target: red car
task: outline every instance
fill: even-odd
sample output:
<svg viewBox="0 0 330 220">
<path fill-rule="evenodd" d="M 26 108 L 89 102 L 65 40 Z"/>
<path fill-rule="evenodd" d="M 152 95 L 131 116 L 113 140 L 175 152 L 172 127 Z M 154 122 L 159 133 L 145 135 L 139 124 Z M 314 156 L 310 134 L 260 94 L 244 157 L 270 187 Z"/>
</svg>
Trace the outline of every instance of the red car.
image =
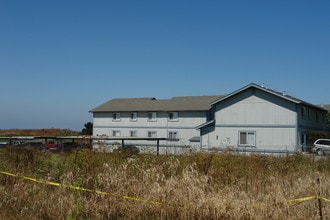
<svg viewBox="0 0 330 220">
<path fill-rule="evenodd" d="M 61 150 L 61 146 L 58 144 L 52 141 L 48 142 L 44 144 L 44 149 L 46 150 L 53 151 L 57 151 Z"/>
</svg>

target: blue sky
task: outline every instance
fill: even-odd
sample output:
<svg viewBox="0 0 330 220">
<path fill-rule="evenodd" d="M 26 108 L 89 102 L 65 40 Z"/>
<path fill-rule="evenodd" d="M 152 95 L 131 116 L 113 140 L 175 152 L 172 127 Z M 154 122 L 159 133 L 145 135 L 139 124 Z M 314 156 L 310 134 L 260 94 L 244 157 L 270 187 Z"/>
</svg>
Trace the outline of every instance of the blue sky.
<svg viewBox="0 0 330 220">
<path fill-rule="evenodd" d="M 174 96 L 217 95 L 227 94 L 250 83 L 264 84 L 273 89 L 287 93 L 314 104 L 329 104 L 330 60 L 330 1 L 326 0 L 268 0 L 252 1 L 220 0 L 216 1 L 190 0 L 139 0 L 93 1 L 79 0 L 35 1 L 0 0 L 0 129 L 63 128 L 81 130 L 85 123 L 92 120 L 92 116 L 88 111 L 113 98 L 142 97 L 170 98 Z"/>
</svg>

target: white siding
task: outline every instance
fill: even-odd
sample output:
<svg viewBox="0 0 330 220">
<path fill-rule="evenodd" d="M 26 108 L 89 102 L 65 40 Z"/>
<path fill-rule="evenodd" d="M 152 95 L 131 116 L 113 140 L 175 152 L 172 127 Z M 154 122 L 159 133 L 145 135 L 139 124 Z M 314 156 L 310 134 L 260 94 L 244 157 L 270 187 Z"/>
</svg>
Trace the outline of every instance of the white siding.
<svg viewBox="0 0 330 220">
<path fill-rule="evenodd" d="M 176 146 L 184 146 L 190 144 L 189 139 L 195 136 L 199 136 L 199 131 L 194 128 L 201 124 L 206 122 L 206 112 L 178 112 L 178 121 L 170 121 L 168 118 L 168 112 L 157 112 L 157 119 L 154 121 L 148 121 L 148 112 L 138 112 L 138 116 L 136 121 L 130 120 L 131 112 L 120 112 L 120 120 L 113 121 L 113 113 L 94 113 L 93 120 L 94 118 L 93 124 L 94 128 L 93 135 L 106 135 L 110 137 L 112 136 L 112 131 L 116 130 L 120 131 L 122 137 L 130 137 L 130 131 L 134 130 L 137 131 L 137 137 L 148 137 L 148 131 L 156 131 L 157 137 L 162 138 L 167 138 L 170 131 L 179 133 L 178 134 L 179 141 L 166 141 L 165 145 Z M 150 143 L 149 141 L 144 143 Z"/>
<path fill-rule="evenodd" d="M 245 127 L 217 127 L 214 132 L 210 134 L 209 141 L 209 145 L 206 144 L 202 147 L 206 149 L 213 148 L 218 148 L 222 149 L 229 148 L 240 148 L 253 149 L 253 147 L 245 147 L 239 146 L 239 131 L 246 131 L 255 132 L 255 149 L 258 149 L 268 151 L 280 150 L 283 151 L 294 151 L 296 146 L 296 133 L 295 128 L 267 128 Z"/>
<path fill-rule="evenodd" d="M 216 121 L 217 125 L 248 125 L 281 126 L 292 126 L 296 125 L 297 121 L 297 116 L 295 110 L 295 106 L 288 102 L 283 102 L 283 101 L 270 96 L 266 96 L 266 94 L 262 94 L 262 96 L 257 96 L 258 94 L 251 95 L 247 97 L 244 94 L 241 99 L 236 100 L 236 103 L 227 102 L 221 104 L 218 108 L 218 110 L 215 114 Z M 264 99 L 268 97 L 268 100 Z"/>
<path fill-rule="evenodd" d="M 310 132 L 314 130 L 321 131 L 327 131 L 326 118 L 326 112 L 314 106 L 291 97 L 260 87 L 252 85 L 237 91 L 226 97 L 215 102 L 210 112 L 206 111 L 202 112 L 178 112 L 178 121 L 169 121 L 167 111 L 157 112 L 157 119 L 154 121 L 148 121 L 148 112 L 139 112 L 135 121 L 130 120 L 131 112 L 120 112 L 120 120 L 113 120 L 113 113 L 102 113 L 94 112 L 93 117 L 93 135 L 105 135 L 111 137 L 116 130 L 123 137 L 129 137 L 132 130 L 137 133 L 137 137 L 148 137 L 148 131 L 156 132 L 158 138 L 167 138 L 169 132 L 174 132 L 178 134 L 178 140 L 166 141 L 162 144 L 169 146 L 186 146 L 191 144 L 189 140 L 190 139 L 201 134 L 201 141 L 200 145 L 204 149 L 217 148 L 227 148 L 252 149 L 262 151 L 296 151 L 301 149 L 301 137 L 307 137 Z M 249 139 L 248 144 L 239 144 L 240 132 L 245 132 Z M 194 128 L 202 124 L 206 125 L 199 131 Z M 308 109 L 307 113 L 302 114 L 303 109 Z M 253 146 L 246 146 L 251 144 L 251 140 L 253 140 Z M 192 144 L 196 147 L 196 141 Z M 206 120 L 211 120 L 206 124 Z M 255 134 L 252 138 L 250 134 Z M 244 139 L 244 133 L 241 138 Z"/>
<path fill-rule="evenodd" d="M 285 100 L 259 90 L 249 89 L 217 104 L 215 107 L 215 130 L 203 136 L 202 147 L 205 148 L 228 148 L 251 149 L 263 151 L 294 151 L 297 147 L 297 118 L 296 107 L 294 103 Z M 255 146 L 251 147 L 241 146 L 239 144 L 239 132 L 242 131 L 255 132 Z"/>
</svg>

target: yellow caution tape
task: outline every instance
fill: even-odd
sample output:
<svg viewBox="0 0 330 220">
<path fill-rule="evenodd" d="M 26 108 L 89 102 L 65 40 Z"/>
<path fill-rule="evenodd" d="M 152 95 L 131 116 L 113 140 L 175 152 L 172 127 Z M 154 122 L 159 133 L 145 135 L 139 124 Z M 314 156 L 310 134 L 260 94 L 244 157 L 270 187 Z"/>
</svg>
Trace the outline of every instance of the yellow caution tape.
<svg viewBox="0 0 330 220">
<path fill-rule="evenodd" d="M 319 198 L 322 199 L 322 200 L 330 203 L 330 200 L 322 197 Z"/>
<path fill-rule="evenodd" d="M 14 174 L 2 171 L 0 171 L 1 174 L 3 174 L 14 177 L 20 178 L 31 181 L 35 182 L 54 186 L 58 187 L 62 187 L 69 188 L 75 190 L 90 192 L 99 194 L 104 195 L 108 195 L 116 197 L 119 197 L 124 199 L 136 201 L 149 203 L 157 205 L 165 205 L 165 203 L 156 201 L 146 200 L 141 198 L 128 196 L 122 196 L 110 193 L 104 192 L 97 190 L 88 189 L 80 187 L 70 185 L 62 184 L 55 182 L 40 180 L 34 178 L 23 176 L 21 176 Z M 290 200 L 287 200 L 287 202 L 292 203 L 297 203 L 306 201 L 314 199 L 321 199 L 325 201 L 330 203 L 330 200 L 319 196 L 309 196 L 311 197 L 307 197 Z"/>
<path fill-rule="evenodd" d="M 40 180 L 34 178 L 23 176 L 21 176 L 14 174 L 2 171 L 0 171 L 0 174 L 2 174 L 6 175 L 23 179 L 28 180 L 34 182 L 45 184 L 58 187 L 62 187 L 69 188 L 74 190 L 90 192 L 99 194 L 104 195 L 108 195 L 116 197 L 119 197 L 123 199 L 131 200 L 136 201 L 149 203 L 157 205 L 165 205 L 165 203 L 161 202 L 148 200 L 136 197 L 126 196 L 115 195 L 115 194 L 104 192 L 97 190 L 88 189 L 80 187 L 70 185 L 62 184 L 55 182 Z"/>
<path fill-rule="evenodd" d="M 292 203 L 296 203 L 310 200 L 319 198 L 316 196 L 312 196 L 310 197 L 300 198 L 291 200 L 287 200 L 287 202 Z"/>
<path fill-rule="evenodd" d="M 287 202 L 292 203 L 297 203 L 306 201 L 314 199 L 319 199 L 323 200 L 327 202 L 330 202 L 330 200 L 319 196 L 309 196 L 311 197 L 307 197 L 290 200 L 287 200 Z"/>
</svg>

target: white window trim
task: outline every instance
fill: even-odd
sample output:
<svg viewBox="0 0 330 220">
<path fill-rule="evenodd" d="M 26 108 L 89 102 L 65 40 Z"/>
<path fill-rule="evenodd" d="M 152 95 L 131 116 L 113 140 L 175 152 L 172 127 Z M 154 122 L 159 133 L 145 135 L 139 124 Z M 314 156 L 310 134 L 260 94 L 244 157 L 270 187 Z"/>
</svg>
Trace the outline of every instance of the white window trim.
<svg viewBox="0 0 330 220">
<path fill-rule="evenodd" d="M 177 141 L 179 138 L 179 132 L 177 131 L 168 131 L 168 137 L 169 141 Z M 175 137 L 170 137 L 173 136 L 169 134 L 171 133 L 175 133 Z"/>
<path fill-rule="evenodd" d="M 179 121 L 179 113 L 177 112 L 168 112 L 168 121 L 172 122 L 176 122 Z M 170 116 L 172 113 L 174 117 L 171 119 Z"/>
<path fill-rule="evenodd" d="M 148 121 L 151 122 L 156 122 L 157 120 L 157 112 L 148 112 Z M 152 117 L 151 118 L 149 117 L 150 113 Z M 153 117 L 154 116 L 156 117 Z"/>
<path fill-rule="evenodd" d="M 131 122 L 135 122 L 138 121 L 138 113 L 136 112 L 131 112 L 130 115 L 130 120 Z M 132 114 L 133 115 L 137 116 L 134 118 L 132 118 Z"/>
<path fill-rule="evenodd" d="M 151 130 L 149 131 L 147 131 L 147 137 L 150 138 L 156 138 L 157 136 L 157 131 Z M 152 134 L 153 132 L 154 136 Z M 150 134 L 152 135 L 149 135 Z"/>
<path fill-rule="evenodd" d="M 137 130 L 130 130 L 130 137 L 137 137 L 138 135 L 137 134 Z M 133 134 L 135 135 L 132 135 Z"/>
<path fill-rule="evenodd" d="M 112 133 L 113 138 L 114 137 L 118 137 L 122 135 L 121 134 L 120 130 L 113 130 Z M 117 134 L 118 134 L 118 135 L 117 136 Z"/>
<path fill-rule="evenodd" d="M 113 120 L 111 121 L 117 121 L 115 122 L 121 121 L 121 114 L 119 113 L 113 113 L 113 119 L 112 117 Z"/>
<path fill-rule="evenodd" d="M 242 147 L 256 147 L 256 131 L 239 131 L 238 134 L 238 145 Z M 245 141 L 248 142 L 246 144 L 242 144 L 241 141 L 241 133 L 245 133 L 246 135 L 247 140 Z M 249 139 L 249 134 L 253 134 L 253 143 L 251 144 L 248 143 L 249 142 L 248 137 Z"/>
</svg>

